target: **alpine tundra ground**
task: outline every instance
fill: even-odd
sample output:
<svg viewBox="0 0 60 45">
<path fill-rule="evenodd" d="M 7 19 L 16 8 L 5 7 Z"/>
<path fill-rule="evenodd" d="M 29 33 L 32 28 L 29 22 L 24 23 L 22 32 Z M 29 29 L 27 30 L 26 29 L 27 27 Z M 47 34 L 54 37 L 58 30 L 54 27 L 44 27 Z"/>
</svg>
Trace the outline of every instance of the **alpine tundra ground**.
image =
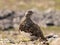
<svg viewBox="0 0 60 45">
<path fill-rule="evenodd" d="M 3 31 L 0 30 L 0 45 L 41 45 L 39 41 L 38 40 L 32 41 L 30 41 L 31 35 L 30 37 L 28 33 L 23 33 L 25 32 L 22 33 L 21 31 L 22 34 L 19 33 L 18 30 L 10 29 L 11 30 Z M 60 27 L 49 27 L 45 28 L 41 27 L 42 31 L 43 31 L 44 35 L 47 35 L 51 33 L 58 34 L 56 35 L 60 36 Z M 52 44 L 54 44 L 53 42 Z M 59 41 L 58 40 L 58 42 L 59 42 Z M 56 44 L 57 44 L 57 43 L 56 42 Z"/>
</svg>

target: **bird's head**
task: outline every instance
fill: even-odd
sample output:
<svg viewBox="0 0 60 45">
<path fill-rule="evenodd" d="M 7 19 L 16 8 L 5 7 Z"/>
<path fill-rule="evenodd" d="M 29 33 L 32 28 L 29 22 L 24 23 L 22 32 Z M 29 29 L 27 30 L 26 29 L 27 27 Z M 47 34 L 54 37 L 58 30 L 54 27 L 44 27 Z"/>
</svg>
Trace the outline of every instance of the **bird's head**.
<svg viewBox="0 0 60 45">
<path fill-rule="evenodd" d="M 28 11 L 27 11 L 25 15 L 26 15 L 27 18 L 31 17 L 33 13 L 34 12 L 30 10 Z"/>
</svg>

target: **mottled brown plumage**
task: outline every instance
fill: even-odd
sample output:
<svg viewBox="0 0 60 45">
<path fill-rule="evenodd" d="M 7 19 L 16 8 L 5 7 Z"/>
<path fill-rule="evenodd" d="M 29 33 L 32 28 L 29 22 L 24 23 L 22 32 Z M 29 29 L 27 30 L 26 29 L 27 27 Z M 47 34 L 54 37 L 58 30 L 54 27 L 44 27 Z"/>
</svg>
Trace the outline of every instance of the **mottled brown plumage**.
<svg viewBox="0 0 60 45">
<path fill-rule="evenodd" d="M 46 41 L 48 40 L 44 37 L 43 33 L 38 25 L 34 23 L 31 19 L 31 17 L 33 13 L 32 11 L 28 11 L 24 18 L 22 20 L 20 24 L 19 30 L 22 31 L 29 33 L 31 33 L 33 37 L 34 36 L 35 36 L 39 38 L 42 43 L 42 41 Z M 45 45 L 45 42 L 44 43 Z"/>
</svg>

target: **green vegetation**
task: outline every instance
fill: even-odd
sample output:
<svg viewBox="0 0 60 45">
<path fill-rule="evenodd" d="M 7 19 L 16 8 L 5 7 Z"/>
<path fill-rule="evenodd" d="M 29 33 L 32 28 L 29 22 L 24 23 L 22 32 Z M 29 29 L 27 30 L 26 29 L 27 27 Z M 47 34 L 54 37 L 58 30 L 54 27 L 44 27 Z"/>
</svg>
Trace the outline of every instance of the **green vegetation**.
<svg viewBox="0 0 60 45">
<path fill-rule="evenodd" d="M 44 34 L 53 33 L 51 32 L 58 34 L 60 33 L 60 27 L 58 26 L 52 26 L 50 27 L 46 27 L 48 28 L 41 27 L 41 28 L 44 33 Z"/>
<path fill-rule="evenodd" d="M 55 3 L 55 8 L 58 9 L 60 9 L 60 0 L 54 0 L 56 4 Z"/>
</svg>

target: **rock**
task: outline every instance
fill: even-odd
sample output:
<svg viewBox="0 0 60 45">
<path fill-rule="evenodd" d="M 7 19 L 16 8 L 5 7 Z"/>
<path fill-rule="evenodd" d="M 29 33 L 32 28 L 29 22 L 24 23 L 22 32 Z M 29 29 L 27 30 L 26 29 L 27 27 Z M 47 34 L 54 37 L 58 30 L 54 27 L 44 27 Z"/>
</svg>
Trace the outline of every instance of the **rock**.
<svg viewBox="0 0 60 45">
<path fill-rule="evenodd" d="M 58 38 L 54 40 L 49 44 L 52 45 L 60 45 L 60 38 Z"/>
<path fill-rule="evenodd" d="M 46 37 L 49 43 L 50 43 L 59 38 L 59 36 L 53 33 L 46 35 Z"/>
</svg>

